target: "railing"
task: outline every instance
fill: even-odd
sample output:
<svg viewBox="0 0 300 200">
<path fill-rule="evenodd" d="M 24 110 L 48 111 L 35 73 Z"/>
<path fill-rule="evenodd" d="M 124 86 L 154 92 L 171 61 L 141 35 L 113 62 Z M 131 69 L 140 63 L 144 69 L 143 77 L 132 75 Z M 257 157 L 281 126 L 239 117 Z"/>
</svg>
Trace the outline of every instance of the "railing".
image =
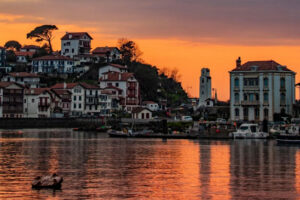
<svg viewBox="0 0 300 200">
<path fill-rule="evenodd" d="M 261 103 L 258 101 L 241 101 L 241 105 L 247 106 L 251 106 L 258 105 Z"/>
<path fill-rule="evenodd" d="M 50 103 L 48 102 L 39 102 L 38 106 L 41 107 L 49 107 L 50 105 Z"/>
</svg>

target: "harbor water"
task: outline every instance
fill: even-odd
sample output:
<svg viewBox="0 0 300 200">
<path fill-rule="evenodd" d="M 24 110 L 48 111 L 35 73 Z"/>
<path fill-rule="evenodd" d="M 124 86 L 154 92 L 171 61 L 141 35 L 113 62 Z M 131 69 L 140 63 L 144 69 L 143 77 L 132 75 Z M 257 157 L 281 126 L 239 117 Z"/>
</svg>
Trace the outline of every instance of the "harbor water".
<svg viewBox="0 0 300 200">
<path fill-rule="evenodd" d="M 39 129 L 27 130 L 0 130 L 0 199 L 111 199 L 263 199 L 300 199 L 300 146 L 277 146 L 276 141 L 258 140 L 229 140 L 223 141 L 201 140 L 174 140 L 126 138 L 110 138 L 104 133 L 76 132 L 69 129 Z M 61 190 L 39 190 L 31 189 L 31 181 L 37 176 L 56 173 L 64 178 Z"/>
</svg>

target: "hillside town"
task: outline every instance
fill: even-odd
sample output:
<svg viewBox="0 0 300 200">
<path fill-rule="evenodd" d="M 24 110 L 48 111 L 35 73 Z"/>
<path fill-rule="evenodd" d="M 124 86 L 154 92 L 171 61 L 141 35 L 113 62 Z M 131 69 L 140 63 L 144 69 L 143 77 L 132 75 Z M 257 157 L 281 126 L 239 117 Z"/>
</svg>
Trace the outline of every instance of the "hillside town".
<svg viewBox="0 0 300 200">
<path fill-rule="evenodd" d="M 58 118 L 81 117 L 111 117 L 113 113 L 127 113 L 133 118 L 150 120 L 157 116 L 175 119 L 181 119 L 185 116 L 191 116 L 197 120 L 210 120 L 223 119 L 227 121 L 253 121 L 260 122 L 264 120 L 273 121 L 285 116 L 299 117 L 299 104 L 296 100 L 295 90 L 300 84 L 295 83 L 295 72 L 273 60 L 265 61 L 248 61 L 243 64 L 241 58 L 236 59 L 236 64 L 229 73 L 230 79 L 230 100 L 226 102 L 218 101 L 217 88 L 212 88 L 212 79 L 209 68 L 201 68 L 199 98 L 187 98 L 185 91 L 177 96 L 186 97 L 174 103 L 168 99 L 171 95 L 160 95 L 163 89 L 161 77 L 166 77 L 165 73 L 161 74 L 156 88 L 152 85 L 145 87 L 148 81 L 152 79 L 149 74 L 136 72 L 136 68 L 126 66 L 133 66 L 131 60 L 127 58 L 128 52 L 122 51 L 117 47 L 100 46 L 92 49 L 92 36 L 86 32 L 66 32 L 61 39 L 61 47 L 59 51 L 54 51 L 47 44 L 42 47 L 34 45 L 15 45 L 16 41 L 10 41 L 11 45 L 0 47 L 0 69 L 1 73 L 0 92 L 0 118 Z M 175 82 L 181 89 L 181 84 Z M 171 76 L 172 81 L 177 79 Z M 148 89 L 153 87 L 152 92 Z M 158 73 L 156 68 L 154 73 Z M 148 80 L 144 78 L 148 76 Z"/>
</svg>

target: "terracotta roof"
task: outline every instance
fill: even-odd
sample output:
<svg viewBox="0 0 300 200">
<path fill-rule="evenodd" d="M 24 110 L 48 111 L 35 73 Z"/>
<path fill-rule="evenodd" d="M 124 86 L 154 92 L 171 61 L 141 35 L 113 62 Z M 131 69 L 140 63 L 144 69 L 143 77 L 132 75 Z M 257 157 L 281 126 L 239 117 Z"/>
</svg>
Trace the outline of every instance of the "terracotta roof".
<svg viewBox="0 0 300 200">
<path fill-rule="evenodd" d="M 25 72 L 12 72 L 14 73 L 9 73 L 10 76 L 15 77 L 30 77 L 28 78 L 33 77 L 41 77 L 39 75 L 31 73 Z"/>
<path fill-rule="evenodd" d="M 71 89 L 78 85 L 80 85 L 85 88 L 88 89 L 100 89 L 99 86 L 97 86 L 85 83 L 66 83 L 66 90 L 67 89 Z M 64 89 L 64 85 L 65 83 L 58 83 L 56 84 L 50 88 L 54 89 Z"/>
<path fill-rule="evenodd" d="M 63 40 L 76 40 L 81 39 L 82 36 L 87 35 L 90 39 L 94 39 L 86 32 L 68 32 L 60 39 Z M 71 35 L 71 39 L 70 37 Z"/>
<path fill-rule="evenodd" d="M 56 96 L 61 97 L 63 95 L 70 95 L 73 93 L 66 89 L 51 89 L 51 93 L 52 91 Z"/>
<path fill-rule="evenodd" d="M 24 45 L 24 46 L 20 48 L 22 49 L 40 49 L 40 47 L 35 45 Z"/>
<path fill-rule="evenodd" d="M 108 65 L 102 66 L 102 68 L 109 66 L 110 66 L 120 69 L 126 69 L 127 71 L 127 66 L 125 66 L 117 64 L 110 64 Z M 106 74 L 110 72 L 109 70 L 108 72 L 104 72 L 103 74 Z"/>
<path fill-rule="evenodd" d="M 291 70 L 284 66 L 283 66 L 272 60 L 268 60 L 270 61 L 249 61 L 245 63 L 239 67 L 236 68 L 231 71 L 291 71 Z M 256 70 L 253 70 L 254 69 Z"/>
<path fill-rule="evenodd" d="M 47 88 L 30 88 L 32 89 L 27 89 L 25 90 L 25 94 L 30 95 L 30 94 L 33 95 L 39 95 L 45 92 L 51 93 L 48 91 L 51 89 Z"/>
<path fill-rule="evenodd" d="M 138 108 L 134 108 L 132 111 L 132 113 L 139 113 L 144 110 L 149 110 L 147 111 L 153 112 L 147 108 L 143 107 L 136 107 Z"/>
<path fill-rule="evenodd" d="M 32 60 L 73 60 L 70 58 L 65 56 L 59 55 L 46 55 L 48 56 L 37 57 L 39 58 L 35 58 Z"/>
<path fill-rule="evenodd" d="M 114 89 L 120 91 L 121 91 L 123 90 L 119 88 L 114 86 L 108 86 L 104 88 L 104 90 L 107 89 Z"/>
<path fill-rule="evenodd" d="M 110 52 L 115 49 L 119 50 L 118 51 L 120 50 L 116 47 L 97 47 L 91 52 L 94 54 L 104 54 L 104 55 L 108 52 Z"/>
<path fill-rule="evenodd" d="M 14 84 L 19 86 L 23 88 L 25 88 L 25 86 L 24 85 L 13 82 L 0 82 L 0 88 L 5 88 L 9 86 Z"/>
<path fill-rule="evenodd" d="M 100 77 L 100 80 L 105 81 L 127 81 L 129 78 L 134 77 L 133 73 L 124 72 L 126 73 L 112 72 L 113 71 L 105 73 L 106 75 L 102 77 Z M 103 78 L 106 76 L 107 76 L 107 78 Z"/>
<path fill-rule="evenodd" d="M 27 56 L 32 57 L 34 54 L 34 52 L 22 52 L 18 51 L 14 53 L 16 54 L 14 55 L 19 56 Z"/>
</svg>

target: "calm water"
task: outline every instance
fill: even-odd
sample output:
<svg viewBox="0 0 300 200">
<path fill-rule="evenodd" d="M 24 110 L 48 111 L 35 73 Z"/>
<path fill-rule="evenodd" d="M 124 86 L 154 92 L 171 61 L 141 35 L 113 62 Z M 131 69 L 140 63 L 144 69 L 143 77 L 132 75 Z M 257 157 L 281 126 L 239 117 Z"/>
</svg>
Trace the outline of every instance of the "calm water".
<svg viewBox="0 0 300 200">
<path fill-rule="evenodd" d="M 13 131 L 1 131 L 0 136 L 0 199 L 136 199 L 284 199 L 300 199 L 300 147 L 277 146 L 276 142 L 256 141 L 203 141 L 147 139 L 119 139 L 109 138 L 104 134 L 87 133 L 58 129 L 56 130 L 24 130 L 20 133 Z M 61 190 L 31 190 L 31 181 L 35 176 L 55 172 L 64 177 L 63 185 Z"/>
</svg>

